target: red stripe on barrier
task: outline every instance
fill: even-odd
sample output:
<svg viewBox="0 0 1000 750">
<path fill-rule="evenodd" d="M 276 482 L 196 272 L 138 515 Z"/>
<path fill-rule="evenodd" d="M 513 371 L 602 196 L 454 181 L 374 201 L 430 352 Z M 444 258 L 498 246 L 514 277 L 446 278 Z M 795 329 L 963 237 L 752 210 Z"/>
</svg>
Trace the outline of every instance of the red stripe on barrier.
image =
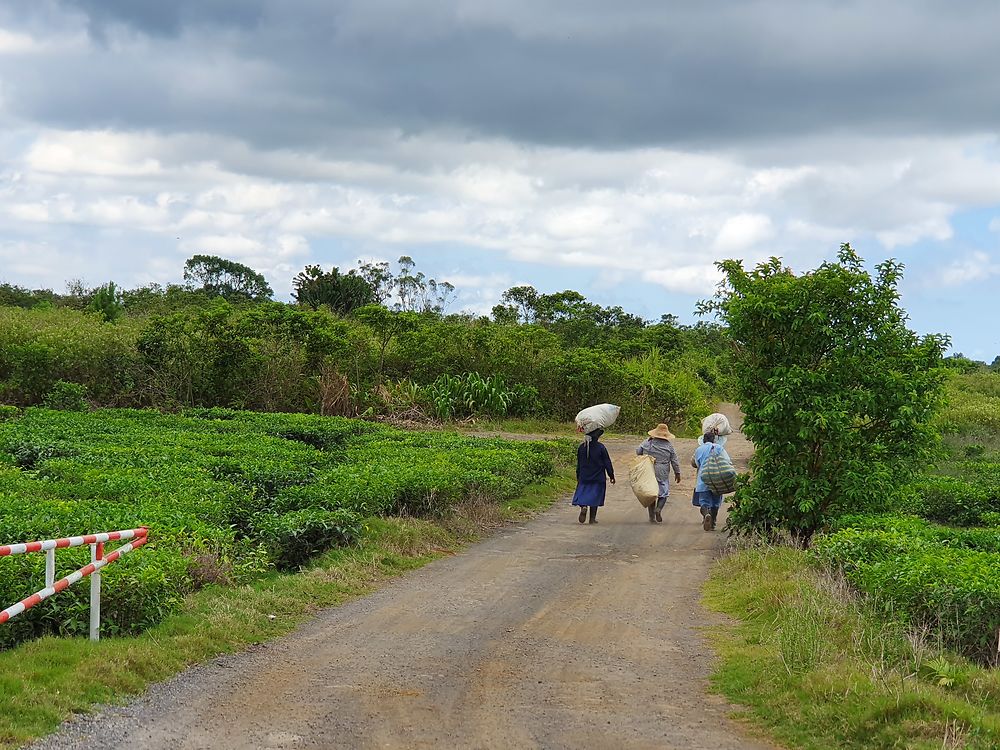
<svg viewBox="0 0 1000 750">
<path fill-rule="evenodd" d="M 82 568 L 75 572 L 54 582 L 52 587 L 53 593 L 43 598 L 40 591 L 10 606 L 15 607 L 19 604 L 23 605 L 23 609 L 14 615 L 20 614 L 33 607 L 50 597 L 66 589 L 71 585 L 105 567 L 120 558 L 123 553 L 135 550 L 148 542 L 148 530 L 145 526 L 134 530 L 135 535 L 128 543 Z M 11 616 L 8 612 L 10 607 L 0 612 L 0 625 L 10 620 Z M 99 550 L 103 553 L 103 542 L 89 542 L 99 545 Z M 65 546 L 69 546 L 70 538 L 55 540 L 68 542 Z M 120 538 L 120 534 L 129 532 L 115 532 L 116 538 Z M 97 535 L 89 535 L 89 538 L 96 539 Z M 10 554 L 8 545 L 8 552 L 0 554 Z M 74 576 L 79 576 L 71 581 Z M 38 545 L 44 544 L 38 541 Z"/>
<path fill-rule="evenodd" d="M 69 537 L 52 540 L 36 541 L 25 543 L 23 553 L 27 553 L 43 551 L 43 546 L 48 543 L 53 543 L 53 547 L 58 549 L 97 543 L 100 536 L 106 536 L 108 541 L 121 540 L 124 535 L 131 534 L 130 538 L 138 539 L 147 537 L 149 528 L 143 527 L 132 529 L 85 535 L 78 537 Z M 14 548 L 22 545 L 0 545 L 0 556 L 7 556 L 15 553 Z M 81 539 L 76 545 L 72 545 L 73 539 Z M 23 552 L 19 550 L 17 553 Z"/>
</svg>

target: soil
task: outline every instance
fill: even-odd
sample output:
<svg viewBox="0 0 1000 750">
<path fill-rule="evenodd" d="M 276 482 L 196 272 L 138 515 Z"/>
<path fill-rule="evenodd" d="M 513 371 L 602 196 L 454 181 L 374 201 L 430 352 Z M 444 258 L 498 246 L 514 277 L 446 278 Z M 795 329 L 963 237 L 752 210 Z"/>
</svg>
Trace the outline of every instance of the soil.
<svg viewBox="0 0 1000 750">
<path fill-rule="evenodd" d="M 768 742 L 750 738 L 728 717 L 734 707 L 706 690 L 713 658 L 705 634 L 720 620 L 700 607 L 700 589 L 724 538 L 721 532 L 704 532 L 698 511 L 691 506 L 694 440 L 676 439 L 684 479 L 673 490 L 661 524 L 651 524 L 627 485 L 627 463 L 634 454 L 635 440 L 607 439 L 619 479 L 594 525 L 580 525 L 567 499 L 529 523 L 507 528 L 492 538 L 393 581 L 377 593 L 323 612 L 293 634 L 255 649 L 188 670 L 128 705 L 77 718 L 34 747 L 48 749 L 89 748 L 638 748 L 739 749 L 773 748 Z M 726 447 L 737 463 L 744 465 L 752 450 L 741 434 L 732 435 Z M 728 408 L 735 427 L 740 422 L 734 408 Z"/>
</svg>

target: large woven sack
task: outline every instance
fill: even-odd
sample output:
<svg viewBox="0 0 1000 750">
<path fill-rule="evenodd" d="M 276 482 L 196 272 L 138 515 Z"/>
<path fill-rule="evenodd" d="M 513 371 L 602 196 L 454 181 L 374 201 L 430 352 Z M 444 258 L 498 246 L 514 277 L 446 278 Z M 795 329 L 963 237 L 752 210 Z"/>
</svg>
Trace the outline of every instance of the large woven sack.
<svg viewBox="0 0 1000 750">
<path fill-rule="evenodd" d="M 723 414 L 719 413 L 713 413 L 702 420 L 702 433 L 703 435 L 713 431 L 718 435 L 725 436 L 732 434 L 732 429 L 727 417 Z"/>
<path fill-rule="evenodd" d="M 702 463 L 699 475 L 701 479 L 710 490 L 717 494 L 725 494 L 734 492 L 736 488 L 736 482 L 737 472 L 734 466 L 721 450 L 713 446 L 709 454 Z"/>
<path fill-rule="evenodd" d="M 597 429 L 606 429 L 612 425 L 618 417 L 620 412 L 620 407 L 610 404 L 600 404 L 581 410 L 576 416 L 575 421 L 580 432 L 589 433 Z"/>
<path fill-rule="evenodd" d="M 659 487 L 655 475 L 653 457 L 644 454 L 636 458 L 629 466 L 629 478 L 632 489 L 636 497 L 644 507 L 649 507 L 656 502 L 659 492 Z"/>
</svg>

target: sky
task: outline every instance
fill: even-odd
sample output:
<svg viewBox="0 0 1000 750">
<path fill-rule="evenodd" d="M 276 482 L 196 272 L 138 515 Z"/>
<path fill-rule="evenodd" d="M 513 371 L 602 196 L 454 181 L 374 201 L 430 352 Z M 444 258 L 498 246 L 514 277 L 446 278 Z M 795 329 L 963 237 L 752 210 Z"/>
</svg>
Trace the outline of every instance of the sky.
<svg viewBox="0 0 1000 750">
<path fill-rule="evenodd" d="M 454 311 L 488 312 L 506 288 L 524 283 L 547 293 L 569 288 L 653 320 L 666 312 L 695 323 L 695 303 L 712 295 L 719 279 L 716 260 L 739 257 L 748 267 L 775 255 L 800 272 L 835 257 L 840 244 L 849 241 L 871 266 L 891 256 L 907 264 L 901 297 L 915 331 L 951 334 L 954 350 L 989 362 L 1000 353 L 1000 105 L 1000 4 L 992 0 L 689 0 L 170 0 L 0 0 L 0 281 L 61 291 L 74 278 L 92 287 L 112 279 L 125 287 L 180 282 L 184 260 L 197 252 L 229 257 L 263 272 L 280 299 L 290 299 L 292 277 L 307 264 L 342 267 L 409 254 L 425 274 L 458 287 Z"/>
</svg>

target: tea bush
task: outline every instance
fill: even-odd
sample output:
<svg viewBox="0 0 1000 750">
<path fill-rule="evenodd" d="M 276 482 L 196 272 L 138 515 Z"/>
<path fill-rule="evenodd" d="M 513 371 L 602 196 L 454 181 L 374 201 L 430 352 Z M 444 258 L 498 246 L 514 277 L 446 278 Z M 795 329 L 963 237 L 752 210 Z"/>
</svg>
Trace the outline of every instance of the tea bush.
<svg viewBox="0 0 1000 750">
<path fill-rule="evenodd" d="M 29 408 L 0 422 L 0 544 L 147 525 L 152 539 L 143 549 L 108 568 L 104 579 L 106 619 L 111 632 L 133 632 L 161 619 L 188 593 L 202 584 L 244 580 L 272 569 L 294 569 L 330 546 L 349 544 L 360 534 L 364 517 L 389 513 L 439 514 L 455 503 L 473 495 L 498 500 L 514 497 L 528 484 L 551 473 L 555 448 L 550 445 L 401 431 L 363 421 L 296 414 L 265 414 L 213 408 L 168 415 L 144 410 L 100 410 L 88 413 Z M 0 632 L 0 647 L 46 632 L 83 633 L 87 628 L 87 587 L 79 585 L 20 616 Z M 0 559 L 0 603 L 11 604 L 41 587 L 45 557 L 29 555 Z M 62 550 L 57 557 L 60 576 L 88 562 L 89 549 Z"/>
<path fill-rule="evenodd" d="M 935 521 L 960 526 L 973 526 L 981 524 L 984 513 L 1000 511 L 1000 500 L 995 489 L 958 478 L 945 476 L 924 476 L 900 489 L 893 500 L 892 507 Z"/>
<path fill-rule="evenodd" d="M 947 646 L 984 662 L 996 656 L 996 637 L 1000 631 L 1000 540 L 993 530 L 951 530 L 934 527 L 916 519 L 866 521 L 817 538 L 812 553 L 822 562 L 842 570 L 850 582 L 915 626 L 928 627 L 939 634 Z"/>
</svg>

